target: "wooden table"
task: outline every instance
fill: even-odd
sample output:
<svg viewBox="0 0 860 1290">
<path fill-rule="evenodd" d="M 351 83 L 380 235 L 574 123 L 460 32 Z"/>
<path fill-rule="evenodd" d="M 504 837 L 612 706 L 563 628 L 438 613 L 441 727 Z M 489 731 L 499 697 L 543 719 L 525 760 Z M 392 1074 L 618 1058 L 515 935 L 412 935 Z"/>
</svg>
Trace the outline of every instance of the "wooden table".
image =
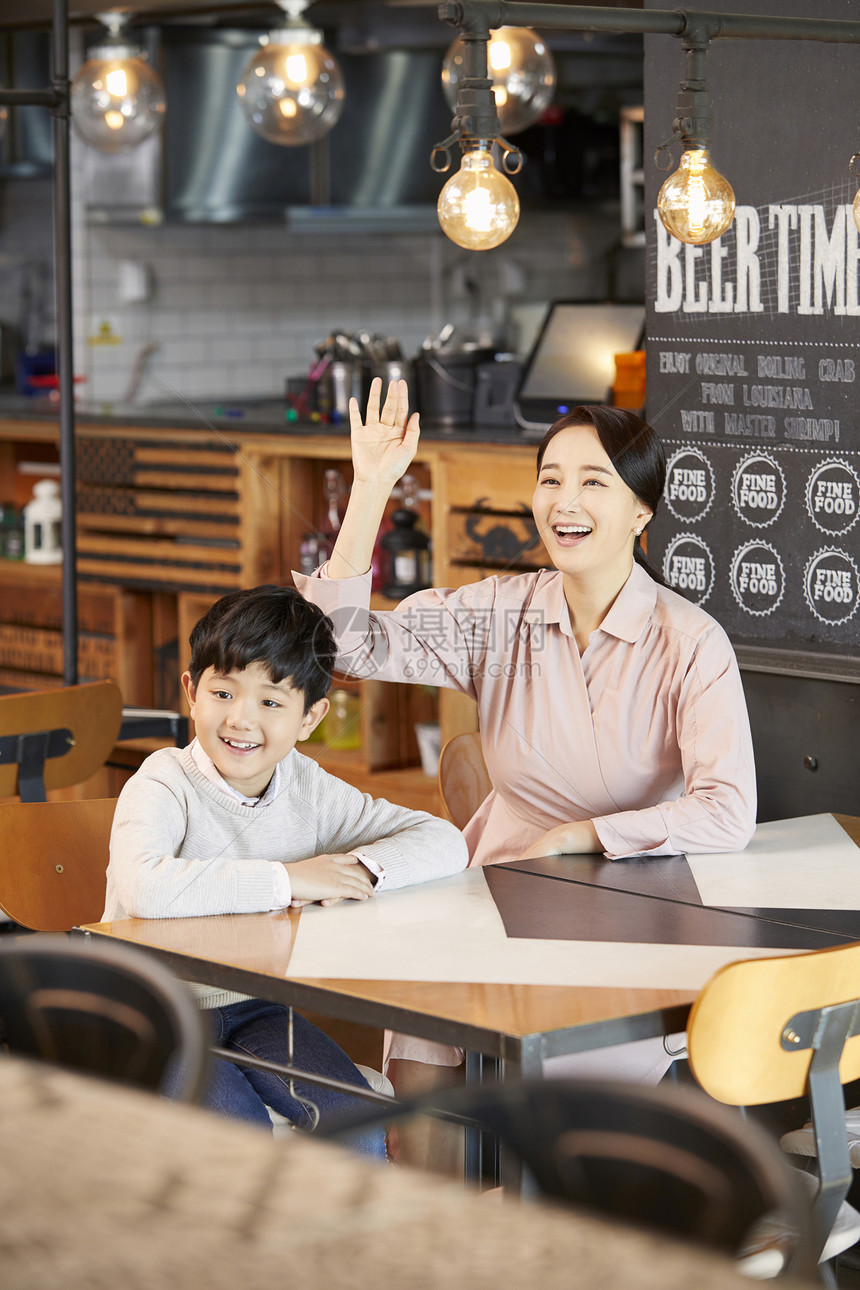
<svg viewBox="0 0 860 1290">
<path fill-rule="evenodd" d="M 286 1284 L 293 1290 L 363 1290 L 368 1286 L 429 1290 L 451 1287 L 564 1290 L 575 1284 L 594 1290 L 687 1290 L 739 1290 L 748 1285 L 725 1258 L 584 1214 L 463 1194 L 463 1187 L 407 1170 L 371 1164 L 334 1146 L 294 1135 L 277 1141 L 242 1123 L 104 1082 L 11 1058 L 0 1060 L 0 1134 L 8 1167 L 0 1175 L 0 1212 L 3 1216 L 3 1284 L 10 1290 L 149 1290 L 155 1286 L 179 1286 L 194 1290 L 268 1290 Z"/>
<path fill-rule="evenodd" d="M 684 858 L 612 863 L 593 857 L 566 857 L 468 872 L 421 888 L 385 894 L 365 904 L 272 913 L 169 920 L 125 920 L 81 929 L 153 951 L 182 977 L 237 990 L 326 1015 L 404 1031 L 502 1059 L 513 1073 L 538 1074 L 544 1058 L 683 1030 L 688 1010 L 705 980 L 725 961 L 860 940 L 860 819 L 822 816 L 761 826 L 748 851 L 735 856 L 691 857 L 687 879 L 677 878 Z M 533 920 L 557 918 L 561 900 L 590 911 L 580 939 L 543 941 L 507 936 L 486 894 L 485 883 L 515 887 L 518 903 L 532 908 Z M 745 909 L 743 900 L 719 901 L 700 896 L 697 884 L 719 886 L 723 875 L 778 886 L 773 899 Z M 351 975 L 352 965 L 380 959 L 390 941 L 397 949 L 395 969 L 362 978 Z M 836 891 L 829 908 L 792 907 L 792 889 Z M 637 945 L 634 938 L 657 917 L 666 930 Z M 673 983 L 659 984 L 665 970 Z"/>
</svg>

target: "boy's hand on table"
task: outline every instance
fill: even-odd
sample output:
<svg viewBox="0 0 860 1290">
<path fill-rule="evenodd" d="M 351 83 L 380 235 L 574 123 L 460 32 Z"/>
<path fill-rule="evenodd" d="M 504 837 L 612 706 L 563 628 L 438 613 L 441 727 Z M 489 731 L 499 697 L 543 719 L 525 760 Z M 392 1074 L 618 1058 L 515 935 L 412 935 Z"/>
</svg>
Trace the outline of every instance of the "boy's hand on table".
<svg viewBox="0 0 860 1290">
<path fill-rule="evenodd" d="M 542 835 L 517 858 L 522 860 L 547 856 L 578 853 L 591 853 L 602 851 L 603 847 L 591 821 L 579 821 L 557 826 Z"/>
<path fill-rule="evenodd" d="M 373 893 L 374 881 L 368 870 L 354 854 L 332 854 L 313 857 L 302 861 L 292 862 L 287 865 L 292 894 L 291 907 L 299 908 L 308 903 L 318 902 L 325 906 L 335 904 L 345 899 L 366 900 Z"/>
</svg>

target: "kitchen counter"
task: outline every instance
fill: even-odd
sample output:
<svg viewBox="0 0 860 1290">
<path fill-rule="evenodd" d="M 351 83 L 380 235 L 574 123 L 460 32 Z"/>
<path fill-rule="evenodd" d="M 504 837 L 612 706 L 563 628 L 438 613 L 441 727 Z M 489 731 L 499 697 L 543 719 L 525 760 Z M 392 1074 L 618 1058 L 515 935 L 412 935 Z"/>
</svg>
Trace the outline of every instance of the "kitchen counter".
<svg viewBox="0 0 860 1290">
<path fill-rule="evenodd" d="M 307 436 L 348 435 L 348 424 L 305 421 L 287 421 L 285 405 L 280 399 L 225 399 L 218 400 L 174 401 L 148 404 L 96 404 L 78 403 L 75 410 L 76 424 L 91 426 L 119 426 L 227 431 L 233 434 Z M 0 392 L 0 428 L 3 422 L 59 428 L 59 410 L 56 401 L 20 396 L 12 392 Z M 471 428 L 452 429 L 422 422 L 422 433 L 426 438 L 444 442 L 521 444 L 532 439 L 517 427 L 482 426 Z"/>
</svg>

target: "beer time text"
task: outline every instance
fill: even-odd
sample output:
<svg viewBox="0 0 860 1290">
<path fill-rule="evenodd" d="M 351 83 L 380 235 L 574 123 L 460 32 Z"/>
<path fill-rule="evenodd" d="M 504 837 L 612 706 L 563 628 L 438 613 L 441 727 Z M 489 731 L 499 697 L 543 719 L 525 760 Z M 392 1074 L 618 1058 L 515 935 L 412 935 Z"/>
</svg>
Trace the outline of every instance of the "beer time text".
<svg viewBox="0 0 860 1290">
<path fill-rule="evenodd" d="M 705 247 L 681 243 L 667 233 L 654 209 L 657 278 L 654 308 L 657 313 L 763 313 L 765 295 L 772 310 L 779 314 L 818 315 L 830 308 L 835 315 L 860 315 L 860 240 L 850 204 L 836 206 L 830 225 L 824 205 L 771 205 L 762 209 L 738 205 L 731 230 Z M 776 242 L 776 254 L 759 255 L 764 221 L 767 240 Z M 770 272 L 775 280 L 766 280 L 764 275 Z"/>
</svg>

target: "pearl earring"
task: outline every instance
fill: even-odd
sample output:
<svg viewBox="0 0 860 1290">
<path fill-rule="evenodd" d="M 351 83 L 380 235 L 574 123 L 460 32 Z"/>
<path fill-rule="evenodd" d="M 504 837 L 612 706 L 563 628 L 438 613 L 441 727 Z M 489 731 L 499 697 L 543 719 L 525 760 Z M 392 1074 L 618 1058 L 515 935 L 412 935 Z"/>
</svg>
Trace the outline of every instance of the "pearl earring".
<svg viewBox="0 0 860 1290">
<path fill-rule="evenodd" d="M 641 528 L 634 530 L 634 533 L 637 538 L 642 536 L 641 535 L 644 529 Z"/>
</svg>

